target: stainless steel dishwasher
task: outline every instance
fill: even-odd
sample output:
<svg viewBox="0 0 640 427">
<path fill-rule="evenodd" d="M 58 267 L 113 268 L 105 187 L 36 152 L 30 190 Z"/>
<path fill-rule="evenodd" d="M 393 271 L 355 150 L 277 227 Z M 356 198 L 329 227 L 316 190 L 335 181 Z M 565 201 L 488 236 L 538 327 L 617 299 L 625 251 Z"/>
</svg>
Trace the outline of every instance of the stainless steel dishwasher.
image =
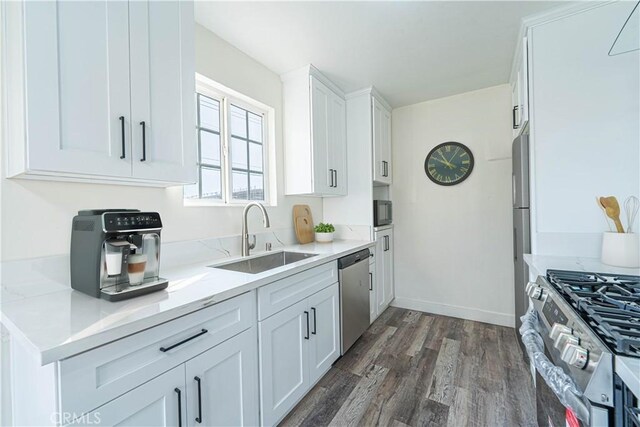
<svg viewBox="0 0 640 427">
<path fill-rule="evenodd" d="M 342 355 L 350 348 L 369 326 L 370 322 L 370 307 L 369 296 L 370 292 L 369 279 L 369 249 L 364 249 L 338 260 L 340 292 L 341 347 Z"/>
</svg>

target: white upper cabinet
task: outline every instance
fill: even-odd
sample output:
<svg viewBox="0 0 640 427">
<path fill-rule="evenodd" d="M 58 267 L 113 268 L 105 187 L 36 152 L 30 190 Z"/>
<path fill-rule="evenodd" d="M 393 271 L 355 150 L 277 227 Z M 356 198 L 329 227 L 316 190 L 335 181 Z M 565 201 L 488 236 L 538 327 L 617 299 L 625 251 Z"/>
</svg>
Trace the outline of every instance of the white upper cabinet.
<svg viewBox="0 0 640 427">
<path fill-rule="evenodd" d="M 300 194 L 322 196 L 338 196 L 347 194 L 346 127 L 346 106 L 342 92 L 312 66 L 310 65 L 300 69 L 283 75 L 285 166 L 285 191 L 287 195 Z"/>
<path fill-rule="evenodd" d="M 8 58 L 4 72 L 4 105 L 6 109 L 8 176 L 21 176 L 33 178 L 128 183 L 159 186 L 191 182 L 196 180 L 196 152 L 194 91 L 194 18 L 192 2 L 124 2 L 102 1 L 80 2 L 58 1 L 2 4 L 4 20 L 12 25 L 3 26 L 3 49 L 7 48 Z"/>
<path fill-rule="evenodd" d="M 191 182 L 196 180 L 196 153 L 194 96 L 195 92 L 194 41 L 193 22 L 194 18 L 193 3 L 172 1 L 134 1 L 129 4 L 131 28 L 131 105 L 133 153 L 133 176 L 144 179 L 160 179 L 175 182 Z"/>
<path fill-rule="evenodd" d="M 372 100 L 373 142 L 373 178 L 374 182 L 384 184 L 391 184 L 392 180 L 391 167 L 392 169 L 391 156 L 391 114 L 389 106 L 373 95 Z"/>
<path fill-rule="evenodd" d="M 513 136 L 515 137 L 519 135 L 525 127 L 529 120 L 529 95 L 528 72 L 528 40 L 525 36 L 521 42 L 520 47 L 517 53 L 512 74 L 511 84 L 512 96 L 512 120 Z"/>
</svg>

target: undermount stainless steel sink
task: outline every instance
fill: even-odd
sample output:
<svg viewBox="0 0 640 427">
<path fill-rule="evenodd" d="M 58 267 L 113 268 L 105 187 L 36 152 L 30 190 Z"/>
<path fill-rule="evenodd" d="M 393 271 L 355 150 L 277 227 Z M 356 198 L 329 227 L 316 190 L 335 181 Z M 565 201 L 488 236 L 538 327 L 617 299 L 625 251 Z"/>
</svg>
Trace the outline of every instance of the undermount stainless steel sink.
<svg viewBox="0 0 640 427">
<path fill-rule="evenodd" d="M 209 267 L 235 271 L 244 273 L 255 274 L 263 272 L 306 259 L 317 256 L 317 254 L 292 252 L 283 251 L 263 255 L 226 264 L 209 266 Z"/>
</svg>

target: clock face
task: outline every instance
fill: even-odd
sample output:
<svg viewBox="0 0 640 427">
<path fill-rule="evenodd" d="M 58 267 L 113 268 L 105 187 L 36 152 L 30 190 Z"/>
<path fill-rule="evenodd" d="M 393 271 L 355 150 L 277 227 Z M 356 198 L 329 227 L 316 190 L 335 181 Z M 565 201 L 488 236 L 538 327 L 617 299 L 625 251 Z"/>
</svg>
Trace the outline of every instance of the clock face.
<svg viewBox="0 0 640 427">
<path fill-rule="evenodd" d="M 469 176 L 473 169 L 474 163 L 474 158 L 469 148 L 462 144 L 457 142 L 446 142 L 436 146 L 430 151 L 425 160 L 424 168 L 427 175 L 434 183 L 441 185 L 448 186 L 457 184 L 463 181 Z"/>
</svg>

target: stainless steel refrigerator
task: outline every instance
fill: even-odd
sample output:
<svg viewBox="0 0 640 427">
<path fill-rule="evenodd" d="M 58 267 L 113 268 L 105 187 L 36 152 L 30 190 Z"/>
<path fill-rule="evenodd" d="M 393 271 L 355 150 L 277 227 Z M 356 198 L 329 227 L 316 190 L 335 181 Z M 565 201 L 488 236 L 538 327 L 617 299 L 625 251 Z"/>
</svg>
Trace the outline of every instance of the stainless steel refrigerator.
<svg viewBox="0 0 640 427">
<path fill-rule="evenodd" d="M 523 255 L 530 252 L 530 231 L 529 176 L 529 135 L 524 133 L 513 141 L 512 150 L 512 159 L 513 165 L 512 174 L 513 208 L 513 242 L 515 302 L 516 331 L 520 328 L 521 324 L 520 318 L 526 311 L 528 307 L 528 297 L 525 292 L 525 287 L 529 279 L 528 267 L 524 261 Z M 522 342 L 518 340 L 521 346 Z"/>
</svg>

